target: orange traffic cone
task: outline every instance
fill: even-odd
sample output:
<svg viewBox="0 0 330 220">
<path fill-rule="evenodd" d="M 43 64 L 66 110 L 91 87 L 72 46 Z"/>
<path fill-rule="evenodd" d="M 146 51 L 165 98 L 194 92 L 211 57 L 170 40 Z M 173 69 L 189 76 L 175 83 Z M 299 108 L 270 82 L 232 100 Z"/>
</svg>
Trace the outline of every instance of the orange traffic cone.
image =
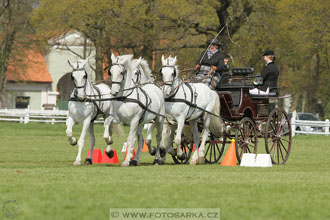
<svg viewBox="0 0 330 220">
<path fill-rule="evenodd" d="M 100 163 L 116 164 L 118 164 L 119 163 L 118 158 L 116 151 L 116 149 L 112 149 L 112 150 L 114 153 L 113 157 L 111 158 L 110 159 L 106 153 L 106 150 L 104 150 L 104 151 L 101 162 Z"/>
<path fill-rule="evenodd" d="M 148 152 L 149 150 L 148 151 L 148 146 L 147 146 L 145 141 L 144 140 L 143 149 L 142 147 L 142 152 Z M 138 150 L 138 145 L 136 150 L 137 152 Z"/>
<path fill-rule="evenodd" d="M 145 141 L 144 140 L 143 149 L 142 147 L 142 152 L 148 152 L 148 147 Z"/>
<path fill-rule="evenodd" d="M 133 160 L 135 158 L 136 154 L 134 148 L 133 151 L 133 157 L 130 159 Z M 127 151 L 129 149 L 126 149 L 124 160 L 126 159 Z"/>
<path fill-rule="evenodd" d="M 102 154 L 100 149 L 93 149 L 93 155 L 92 157 L 93 163 L 100 163 L 102 159 Z M 86 158 L 89 158 L 90 150 L 89 148 L 89 150 Z"/>
<path fill-rule="evenodd" d="M 232 139 L 231 144 L 226 153 L 222 162 L 221 161 L 221 166 L 237 166 L 236 155 L 235 141 L 236 140 Z"/>
</svg>

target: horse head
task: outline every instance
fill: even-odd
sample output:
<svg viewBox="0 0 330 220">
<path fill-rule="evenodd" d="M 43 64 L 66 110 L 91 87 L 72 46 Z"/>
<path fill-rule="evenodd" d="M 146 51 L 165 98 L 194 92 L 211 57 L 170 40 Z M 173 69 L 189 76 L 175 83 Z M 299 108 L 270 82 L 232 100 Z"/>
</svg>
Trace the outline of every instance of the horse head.
<svg viewBox="0 0 330 220">
<path fill-rule="evenodd" d="M 164 85 L 163 89 L 165 96 L 169 96 L 172 90 L 172 88 L 174 85 L 174 81 L 178 78 L 178 74 L 179 72 L 176 64 L 177 60 L 177 57 L 172 57 L 170 56 L 165 59 L 164 55 L 162 55 L 162 67 L 160 70 L 160 72 Z"/>
<path fill-rule="evenodd" d="M 134 56 L 130 54 L 128 55 L 115 56 L 113 53 L 111 56 L 112 64 L 108 72 L 110 78 L 112 83 L 111 88 L 111 94 L 115 96 L 118 95 L 118 94 L 124 85 L 127 77 L 127 72 L 130 71 L 130 64 L 133 57 Z"/>
<path fill-rule="evenodd" d="M 71 74 L 71 78 L 73 82 L 75 89 L 75 97 L 82 101 L 86 99 L 86 87 L 88 79 L 89 71 L 88 67 L 89 67 L 87 58 L 86 60 L 79 60 L 75 63 L 72 63 L 72 62 L 68 60 L 69 65 L 70 65 L 73 70 Z"/>
</svg>

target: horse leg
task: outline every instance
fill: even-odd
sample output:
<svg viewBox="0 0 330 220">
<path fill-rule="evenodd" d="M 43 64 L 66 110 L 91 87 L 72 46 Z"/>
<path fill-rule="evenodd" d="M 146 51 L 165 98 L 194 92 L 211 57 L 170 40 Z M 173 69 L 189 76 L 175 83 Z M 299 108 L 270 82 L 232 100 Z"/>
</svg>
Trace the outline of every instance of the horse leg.
<svg viewBox="0 0 330 220">
<path fill-rule="evenodd" d="M 88 131 L 90 135 L 90 152 L 89 157 L 85 159 L 85 163 L 83 164 L 88 165 L 92 165 L 92 159 L 93 149 L 95 145 L 95 141 L 94 128 L 94 124 L 92 121 L 89 126 Z"/>
<path fill-rule="evenodd" d="M 165 159 L 163 159 L 166 155 L 166 151 L 164 148 L 163 142 L 162 139 L 163 128 L 164 118 L 159 116 L 158 116 L 155 121 L 155 122 L 157 126 L 157 135 L 156 133 L 157 146 L 156 155 L 155 159 L 154 164 L 159 165 L 157 164 L 161 165 L 164 163 Z"/>
<path fill-rule="evenodd" d="M 194 142 L 195 148 L 195 152 L 194 150 L 192 158 L 190 162 L 191 165 L 195 165 L 197 163 L 198 157 L 198 150 L 199 152 L 198 148 L 200 140 L 199 139 L 199 135 L 197 123 L 197 122 L 196 118 L 195 120 L 190 121 L 191 129 L 193 133 Z"/>
<path fill-rule="evenodd" d="M 104 133 L 103 137 L 107 145 L 106 149 L 106 153 L 109 158 L 112 158 L 114 155 L 114 153 L 112 149 L 111 148 L 111 144 L 113 143 L 112 136 L 112 130 L 113 122 L 112 124 L 113 118 L 111 116 L 107 116 L 105 119 L 104 124 Z"/>
<path fill-rule="evenodd" d="M 169 134 L 167 139 L 166 152 L 173 156 L 177 155 L 176 154 L 176 152 L 173 148 L 173 143 L 176 127 L 175 125 L 169 125 L 168 128 L 163 129 L 163 131 L 167 132 L 169 129 Z M 167 138 L 166 137 L 163 133 L 163 138 Z M 164 139 L 162 142 L 165 143 Z"/>
<path fill-rule="evenodd" d="M 133 118 L 130 124 L 130 130 L 129 135 L 127 141 L 127 154 L 125 160 L 122 162 L 121 166 L 129 166 L 129 162 L 131 159 L 133 155 L 133 152 L 134 144 L 136 140 L 137 131 L 139 123 L 139 117 L 134 117 L 136 118 Z"/>
<path fill-rule="evenodd" d="M 209 135 L 209 128 L 210 120 L 210 116 L 208 114 L 204 117 L 203 124 L 202 139 L 201 146 L 200 144 L 199 150 L 198 163 L 204 163 L 205 158 L 204 151 L 206 141 Z"/>
<path fill-rule="evenodd" d="M 176 135 L 174 141 L 177 148 L 177 153 L 178 157 L 180 160 L 184 160 L 185 158 L 185 153 L 184 155 L 180 146 L 181 145 L 182 133 L 184 125 L 185 120 L 184 116 L 181 115 L 177 120 L 177 124 L 178 123 Z"/>
<path fill-rule="evenodd" d="M 142 131 L 143 127 L 141 126 L 139 126 L 137 131 L 138 143 L 138 147 L 136 155 L 134 159 L 129 162 L 129 165 L 132 166 L 137 166 L 141 155 L 144 142 L 144 137 L 143 139 Z"/>
<path fill-rule="evenodd" d="M 77 144 L 77 139 L 74 137 L 72 137 L 72 129 L 75 123 L 73 119 L 69 116 L 66 121 L 66 127 L 67 125 L 66 134 L 68 138 L 68 141 L 69 139 L 71 145 L 74 146 Z"/>
<path fill-rule="evenodd" d="M 152 138 L 152 134 L 154 126 L 154 123 L 152 123 L 148 125 L 146 140 L 146 143 L 148 147 L 149 154 L 153 156 L 155 155 L 156 151 L 156 149 L 155 148 L 151 146 Z"/>
<path fill-rule="evenodd" d="M 104 123 L 104 133 L 103 137 L 105 141 L 108 145 L 111 145 L 113 143 L 112 136 L 112 124 L 113 118 L 109 116 L 105 118 Z"/>
<path fill-rule="evenodd" d="M 89 117 L 84 120 L 83 125 L 82 131 L 80 137 L 78 141 L 78 153 L 76 159 L 74 163 L 74 165 L 81 165 L 81 153 L 84 146 L 84 141 L 87 131 L 87 130 L 90 125 L 90 117 Z M 94 152 L 90 152 L 90 156 L 92 159 L 92 153 Z"/>
</svg>

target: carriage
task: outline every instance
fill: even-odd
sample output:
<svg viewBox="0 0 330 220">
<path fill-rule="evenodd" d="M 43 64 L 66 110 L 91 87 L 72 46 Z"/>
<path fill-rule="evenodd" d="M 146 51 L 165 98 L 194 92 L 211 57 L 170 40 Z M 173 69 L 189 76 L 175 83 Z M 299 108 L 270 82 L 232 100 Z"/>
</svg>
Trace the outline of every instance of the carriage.
<svg viewBox="0 0 330 220">
<path fill-rule="evenodd" d="M 112 122 L 117 123 L 121 120 L 130 124 L 133 129 L 128 138 L 129 148 L 128 153 L 132 154 L 136 136 L 138 136 L 138 153 L 134 160 L 128 155 L 122 166 L 137 165 L 143 144 L 142 129 L 144 124 L 151 122 L 153 126 L 149 127 L 146 139 L 150 154 L 155 156 L 154 164 L 162 164 L 166 158 L 166 152 L 171 154 L 175 162 L 179 164 L 187 163 L 193 153 L 190 164 L 202 163 L 205 159 L 205 163 L 215 163 L 219 161 L 226 145 L 235 139 L 237 161 L 240 162 L 244 153 L 258 153 L 259 138 L 264 138 L 266 152 L 269 153 L 274 164 L 284 164 L 289 156 L 292 142 L 290 121 L 287 114 L 283 109 L 273 106 L 272 102 L 279 100 L 276 87 L 266 96 L 250 96 L 249 89 L 256 87 L 251 83 L 253 68 L 234 68 L 231 74 L 223 75 L 228 78 L 214 90 L 201 83 L 191 85 L 178 78 L 178 70 L 176 64 L 176 57 L 162 58 L 162 66 L 161 72 L 164 85 L 162 89 L 156 86 L 151 79 L 151 72 L 146 61 L 140 58 L 131 61 L 133 55 L 125 55 L 117 57 L 113 55 L 112 76 L 112 89 L 102 84 L 104 88 L 102 94 L 88 81 L 89 71 L 86 59 L 74 65 L 70 64 L 73 69 L 72 77 L 74 81 L 75 89 L 71 95 L 74 99 L 70 105 L 69 114 L 67 121 L 67 135 L 72 145 L 78 143 L 79 147 L 75 165 L 81 165 L 81 151 L 83 147 L 85 135 L 88 129 L 91 134 L 91 150 L 94 146 L 93 119 L 101 109 L 105 118 L 105 131 L 103 137 L 107 144 L 106 152 L 110 158 L 113 154 L 111 147 L 112 141 L 110 129 Z M 174 137 L 174 129 L 168 142 L 169 149 L 161 147 L 164 137 L 161 133 L 165 116 L 165 112 L 167 108 L 179 114 L 179 118 L 176 122 L 178 126 L 175 139 L 176 151 L 174 151 L 171 143 Z M 190 124 L 195 137 L 193 142 L 181 135 L 184 122 L 190 117 Z M 76 118 L 84 118 L 82 133 L 78 142 L 72 135 L 72 126 L 80 121 Z M 152 129 L 156 124 L 157 130 L 157 148 L 151 147 Z M 82 115 L 77 115 L 76 108 L 89 109 Z M 199 137 L 198 130 L 203 130 L 201 146 Z M 210 120 L 210 115 L 216 116 L 222 120 Z M 92 153 L 86 162 L 92 163 Z M 200 151 L 193 150 L 195 142 Z M 221 121 L 218 126 L 214 126 L 217 121 Z M 115 110 L 110 112 L 112 105 Z M 177 126 L 172 123 L 172 129 Z M 114 97 L 109 98 L 110 92 Z M 174 107 L 175 102 L 180 104 Z M 116 96 L 121 91 L 122 95 Z M 186 109 L 179 108 L 180 105 Z M 122 111 L 120 106 L 124 106 Z"/>
<path fill-rule="evenodd" d="M 272 164 L 284 164 L 287 160 L 290 153 L 292 141 L 290 120 L 286 112 L 282 108 L 276 107 L 278 100 L 282 97 L 278 97 L 277 88 L 273 88 L 268 95 L 250 95 L 249 90 L 255 87 L 252 78 L 253 68 L 234 68 L 231 73 L 227 73 L 225 83 L 221 83 L 217 86 L 216 90 L 220 100 L 221 105 L 220 110 L 222 119 L 225 123 L 226 131 L 222 138 L 217 138 L 211 132 L 208 138 L 205 148 L 205 163 L 217 163 L 220 159 L 224 151 L 225 146 L 230 143 L 233 138 L 235 142 L 237 160 L 240 164 L 243 153 L 258 153 L 258 144 L 261 143 L 263 137 L 266 152 L 271 155 Z M 185 158 L 181 159 L 176 156 L 172 156 L 173 160 L 180 165 L 188 162 L 195 144 L 187 142 L 183 135 L 181 145 L 181 149 L 185 154 Z"/>
</svg>

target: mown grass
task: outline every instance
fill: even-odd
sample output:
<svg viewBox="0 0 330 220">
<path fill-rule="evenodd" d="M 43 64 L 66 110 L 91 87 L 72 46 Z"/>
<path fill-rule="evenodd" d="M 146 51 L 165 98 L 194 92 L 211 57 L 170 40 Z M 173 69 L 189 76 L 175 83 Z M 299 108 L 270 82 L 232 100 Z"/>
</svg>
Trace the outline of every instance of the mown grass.
<svg viewBox="0 0 330 220">
<path fill-rule="evenodd" d="M 0 122 L 0 206 L 9 200 L 16 200 L 19 205 L 19 214 L 16 219 L 109 219 L 109 208 L 173 208 L 221 208 L 221 219 L 330 219 L 330 174 L 330 137 L 301 135 L 294 138 L 290 158 L 286 164 L 269 168 L 223 167 L 219 164 L 190 166 L 186 165 L 174 165 L 172 160 L 169 156 L 165 166 L 151 166 L 153 158 L 146 153 L 141 156 L 141 166 L 124 168 L 117 165 L 95 164 L 89 167 L 83 166 L 77 167 L 72 165 L 78 149 L 68 144 L 65 134 L 65 125 L 61 124 L 57 125 L 30 123 L 25 125 L 16 123 L 6 123 Z M 96 125 L 95 129 L 97 146 L 103 150 L 105 145 L 102 138 L 103 130 L 103 125 Z M 119 160 L 123 161 L 124 153 L 119 152 L 126 137 L 116 136 L 114 145 L 117 149 Z M 87 155 L 89 138 L 87 138 L 83 152 L 83 158 Z M 81 127 L 77 126 L 73 131 L 79 134 Z M 0 210 L 0 219 L 5 219 L 2 210 Z"/>
</svg>

